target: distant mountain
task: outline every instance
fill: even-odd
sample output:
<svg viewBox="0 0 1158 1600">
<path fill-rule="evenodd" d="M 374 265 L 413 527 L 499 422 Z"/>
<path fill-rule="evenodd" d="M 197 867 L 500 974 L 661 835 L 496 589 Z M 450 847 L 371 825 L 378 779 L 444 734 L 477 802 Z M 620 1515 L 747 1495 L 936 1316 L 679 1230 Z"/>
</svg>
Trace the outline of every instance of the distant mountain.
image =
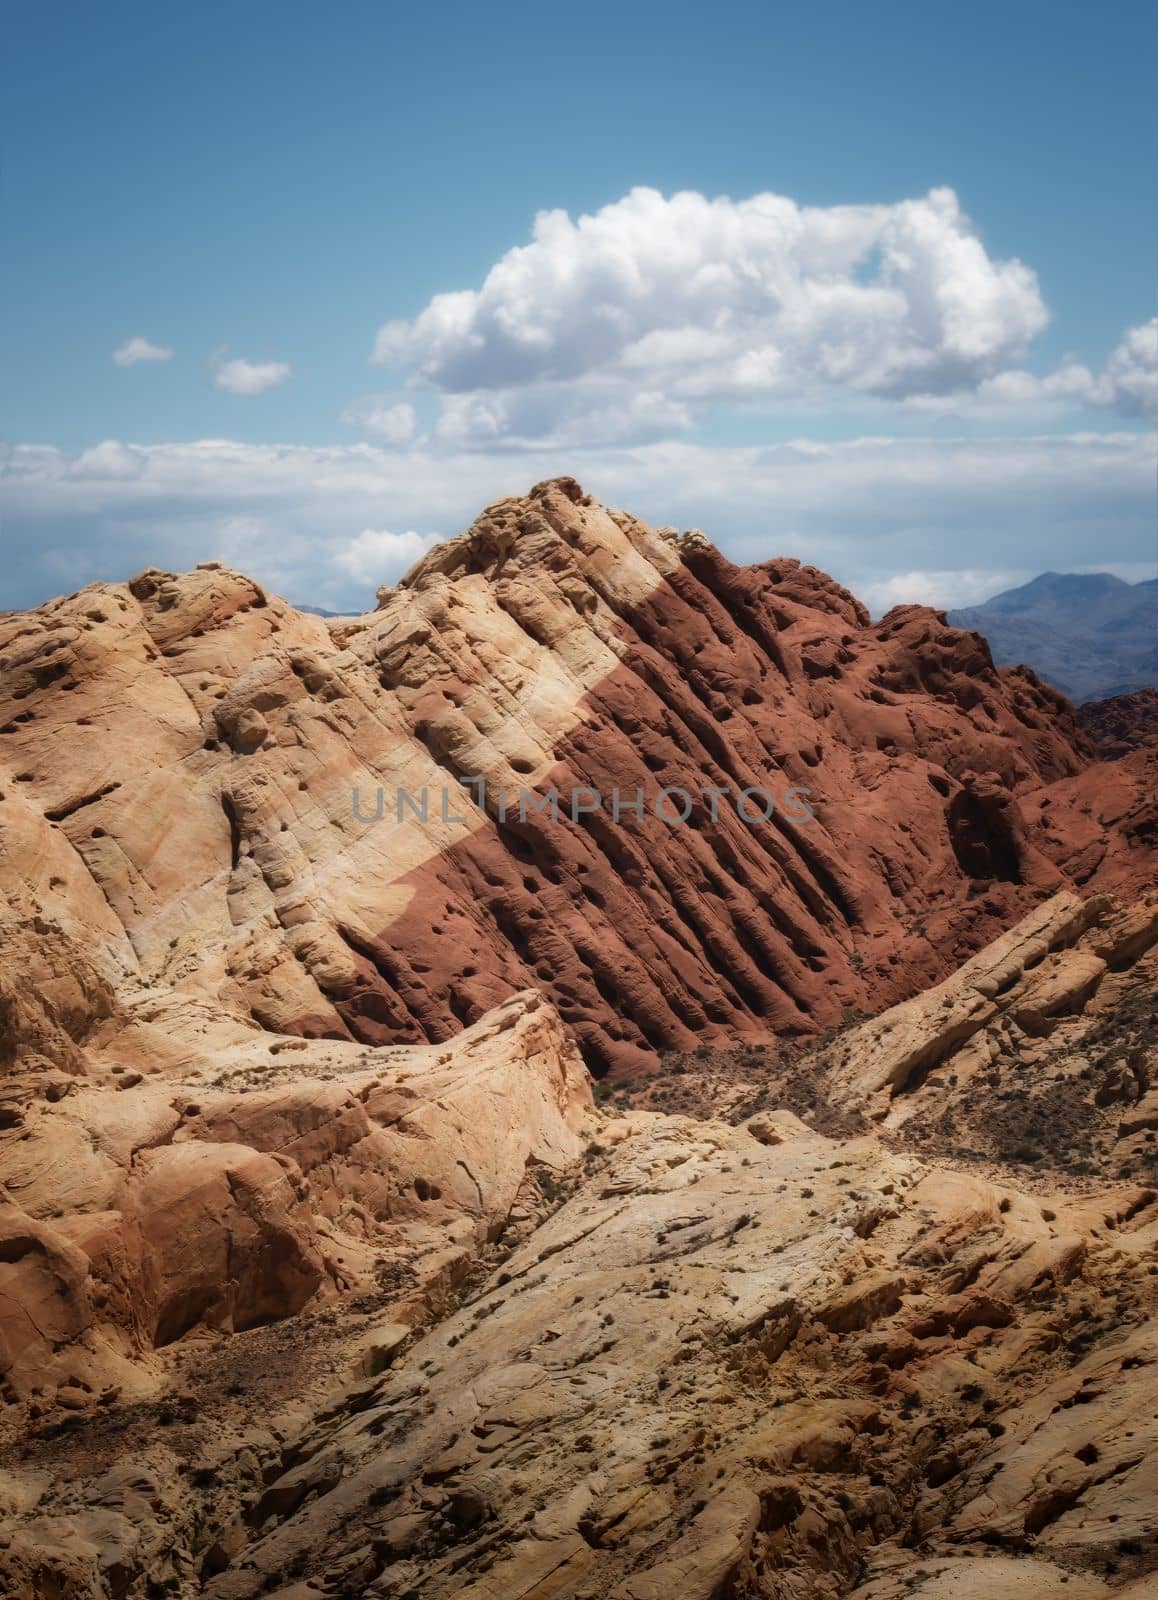
<svg viewBox="0 0 1158 1600">
<path fill-rule="evenodd" d="M 1077 704 L 1158 686 L 1158 578 L 1131 585 L 1110 574 L 1061 574 L 1048 572 L 1021 586 L 1001 593 L 979 606 L 949 611 L 950 624 L 984 634 L 998 666 L 1026 664 Z"/>
</svg>

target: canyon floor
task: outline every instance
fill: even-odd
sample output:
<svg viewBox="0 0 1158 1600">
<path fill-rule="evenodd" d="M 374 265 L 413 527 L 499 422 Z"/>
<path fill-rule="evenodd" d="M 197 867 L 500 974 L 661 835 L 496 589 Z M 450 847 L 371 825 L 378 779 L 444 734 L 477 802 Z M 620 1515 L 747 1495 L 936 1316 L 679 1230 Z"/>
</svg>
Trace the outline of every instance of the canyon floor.
<svg viewBox="0 0 1158 1600">
<path fill-rule="evenodd" d="M 916 606 L 876 622 L 831 579 L 791 561 L 734 569 L 699 534 L 650 529 L 557 479 L 490 510 L 354 620 L 308 617 L 219 566 L 91 588 L 0 625 L 0 1591 L 19 1600 L 603 1599 L 1138 1600 L 1158 1593 L 1158 912 L 1154 744 L 1102 712 L 1103 760 L 1062 699 L 1025 669 L 994 669 L 983 640 Z M 678 830 L 650 815 L 510 818 L 493 801 L 499 789 L 671 789 L 808 788 L 815 815 L 747 825 L 731 806 Z M 450 785 L 465 821 L 360 822 L 351 793 Z"/>
</svg>

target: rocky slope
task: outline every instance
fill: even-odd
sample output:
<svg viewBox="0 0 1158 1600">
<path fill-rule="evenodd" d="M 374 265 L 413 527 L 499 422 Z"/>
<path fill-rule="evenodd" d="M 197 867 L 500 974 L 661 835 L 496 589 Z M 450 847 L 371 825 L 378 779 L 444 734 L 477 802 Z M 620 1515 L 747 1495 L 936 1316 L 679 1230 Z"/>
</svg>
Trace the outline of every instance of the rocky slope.
<svg viewBox="0 0 1158 1600">
<path fill-rule="evenodd" d="M 310 1043 L 235 1030 L 183 1071 L 148 1081 L 112 1061 L 109 1086 L 49 1076 L 41 1098 L 26 1103 L 3 1146 L 4 1193 L 0 1206 L 0 1368 L 4 1398 L 33 1418 L 59 1406 L 82 1411 L 123 1395 L 154 1392 L 160 1371 L 153 1354 L 191 1332 L 231 1333 L 272 1323 L 299 1310 L 401 1279 L 410 1283 L 425 1315 L 500 1225 L 537 1169 L 557 1176 L 579 1155 L 578 1126 L 591 1097 L 587 1074 L 555 1015 L 535 993 L 516 996 L 457 1038 L 453 1050 Z"/>
<path fill-rule="evenodd" d="M 1066 879 L 1114 888 L 1136 877 L 1125 837 L 1093 823 L 1079 846 L 1069 822 L 1093 754 L 1065 702 L 1026 671 L 996 672 L 983 642 L 923 608 L 901 607 L 878 624 L 826 576 L 789 560 L 736 569 L 700 535 L 654 531 L 558 480 L 489 509 L 467 533 L 432 552 L 370 615 L 343 623 L 302 614 L 214 564 L 183 576 L 151 572 L 0 620 L 0 883 L 12 914 L 45 920 L 88 950 L 96 977 L 126 996 L 171 991 L 277 1032 L 377 1044 L 440 1042 L 529 985 L 549 995 L 596 1073 L 649 1070 L 664 1049 L 829 1025 L 850 1008 L 879 1009 L 933 981 Z M 1154 802 L 1144 774 L 1124 769 L 1113 779 L 1113 804 L 1150 822 Z M 26 1019 L 30 1047 L 58 1059 L 68 1019 Z M 1046 805 L 1061 830 L 1031 826 Z M 552 789 L 564 796 L 557 820 L 546 809 Z"/>
<path fill-rule="evenodd" d="M 358 620 L 307 617 L 219 567 L 96 588 L 0 624 L 0 1589 L 15 1600 L 362 1600 L 600 1600 L 749 1600 L 1145 1597 L 1155 1572 L 1158 1183 L 1154 1086 L 1158 911 L 1154 894 L 1155 748 L 1099 762 L 1063 702 L 1026 672 L 995 672 L 983 642 L 914 607 L 875 623 L 828 578 L 788 562 L 732 569 L 701 536 L 654 532 L 559 480 L 492 509 Z M 574 817 L 500 806 L 500 793 L 604 792 Z M 730 790 L 677 829 L 654 814 L 660 789 Z M 427 815 L 364 821 L 378 789 L 432 795 Z M 742 788 L 775 796 L 772 820 L 739 815 Z M 639 786 L 644 814 L 613 817 L 607 796 Z M 811 822 L 784 803 L 791 787 L 810 789 Z"/>
<path fill-rule="evenodd" d="M 1080 724 L 1105 760 L 1114 760 L 1137 749 L 1158 744 L 1158 687 L 1121 695 L 1105 700 L 1088 702 L 1079 709 L 1078 718 Z"/>
<path fill-rule="evenodd" d="M 937 990 L 811 1050 L 808 1122 L 784 1106 L 795 1078 L 775 1054 L 745 1060 L 746 1092 L 763 1105 L 704 1120 L 623 1106 L 586 1112 L 583 1078 L 554 1016 L 522 998 L 435 1060 L 408 1050 L 340 1074 L 343 1045 L 303 1045 L 284 1077 L 251 1048 L 233 1081 L 145 1152 L 144 1183 L 168 1150 L 227 1152 L 236 1172 L 272 1149 L 301 1203 L 296 1226 L 340 1269 L 302 1318 L 225 1336 L 228 1316 L 146 1358 L 157 1381 L 132 1404 L 84 1383 L 85 1338 L 59 1349 L 67 1378 L 1 1473 L 0 1580 L 20 1600 L 101 1596 L 470 1596 L 477 1600 L 684 1596 L 1049 1599 L 1154 1593 L 1158 1353 L 1153 1337 L 1158 1251 L 1152 1089 L 1158 900 L 1123 909 L 1061 893 Z M 967 1122 L 981 1138 L 1035 1122 L 1035 1100 L 1063 1092 L 1069 1144 L 1087 1143 L 1080 1169 L 1046 1140 L 1033 1160 L 968 1145 Z M 66 1161 L 49 1172 L 29 1157 L 42 1210 L 85 1204 Z M 178 1227 L 164 1261 L 172 1277 L 195 1255 Z M 200 1207 L 201 1237 L 222 1222 Z M 69 1096 L 42 1119 L 69 1117 Z M 363 1292 L 373 1258 L 380 1286 Z M 842 1137 L 821 1129 L 853 1117 Z M 516 1124 L 501 1114 L 518 1092 Z"/>
</svg>

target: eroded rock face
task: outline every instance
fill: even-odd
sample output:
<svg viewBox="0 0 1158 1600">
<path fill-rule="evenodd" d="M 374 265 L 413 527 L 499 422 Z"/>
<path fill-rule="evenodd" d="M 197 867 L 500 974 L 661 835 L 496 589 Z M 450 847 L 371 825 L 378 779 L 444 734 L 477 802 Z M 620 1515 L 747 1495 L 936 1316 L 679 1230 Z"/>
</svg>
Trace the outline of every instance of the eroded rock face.
<svg viewBox="0 0 1158 1600">
<path fill-rule="evenodd" d="M 106 1024 L 121 1017 L 113 986 L 100 974 L 85 949 L 42 916 L 23 918 L 0 911 L 0 1071 L 6 1078 L 15 1068 L 23 1077 L 36 1072 L 76 1074 L 86 1071 L 86 1046 Z M 18 1095 L 13 1095 L 8 1119 L 19 1119 Z M 0 1097 L 9 1084 L 0 1084 Z"/>
<path fill-rule="evenodd" d="M 370 1050 L 240 1037 L 212 1073 L 130 1084 L 124 1092 L 93 1086 L 29 1107 L 19 1131 L 0 1132 L 4 1195 L 0 1207 L 0 1379 L 9 1402 L 36 1417 L 63 1403 L 92 1408 L 113 1392 L 151 1393 L 161 1374 L 154 1352 L 192 1333 L 232 1334 L 291 1317 L 304 1307 L 370 1289 L 384 1273 L 404 1277 L 415 1292 L 402 1320 L 420 1321 L 434 1312 L 539 1171 L 559 1178 L 579 1155 L 578 1127 L 591 1098 L 586 1071 L 554 1012 L 534 993 L 517 995 L 448 1046 Z"/>
<path fill-rule="evenodd" d="M 1158 689 L 1150 688 L 1119 695 L 1109 699 L 1088 702 L 1078 710 L 1079 723 L 1106 760 L 1115 759 L 1139 748 L 1158 746 Z"/>
<path fill-rule="evenodd" d="M 962 1527 L 983 1513 L 972 1501 L 974 1482 L 1019 1506 L 1018 1536 L 1060 1458 L 1102 1432 L 1133 1386 L 1122 1365 L 1147 1347 L 1139 1311 L 1116 1356 L 1069 1373 L 1063 1340 L 1078 1325 L 1082 1258 L 1107 1249 L 1102 1210 L 1131 1218 L 1115 1238 L 1123 1286 L 1153 1240 L 1158 1208 L 1129 1190 L 1091 1207 L 1063 1202 L 1048 1225 L 1039 1205 L 980 1180 L 929 1169 L 868 1139 L 836 1146 L 783 1115 L 775 1147 L 741 1129 L 633 1114 L 606 1130 L 614 1145 L 577 1195 L 465 1306 L 412 1352 L 437 1385 L 438 1406 L 425 1407 L 411 1366 L 378 1382 L 366 1407 L 310 1438 L 305 1480 L 324 1488 L 288 1517 L 272 1516 L 207 1593 L 231 1597 L 268 1592 L 270 1575 L 302 1569 L 380 1595 L 459 1595 L 496 1600 L 527 1594 L 644 1596 L 736 1594 L 839 1594 L 859 1574 L 865 1549 L 903 1531 L 914 1512 L 932 1522 L 959 1502 Z M 1036 1368 L 1040 1402 L 1026 1408 L 1017 1451 L 988 1432 L 985 1399 L 1008 1394 Z M 1140 1433 L 1132 1464 L 1116 1480 L 1124 1505 L 1145 1497 L 1143 1455 L 1156 1443 Z M 1045 1427 L 1054 1399 L 1082 1389 L 1097 1390 L 1096 1411 Z M 985 1464 L 1009 1460 L 1025 1482 L 1024 1494 L 988 1475 Z"/>
<path fill-rule="evenodd" d="M 1023 670 L 995 672 L 984 643 L 923 608 L 899 607 L 880 623 L 824 574 L 785 559 L 737 569 L 700 535 L 677 537 L 601 507 L 565 478 L 490 508 L 467 533 L 434 551 L 366 617 L 326 625 L 215 564 L 181 576 L 148 571 L 125 586 L 98 585 L 0 625 L 0 885 L 18 914 L 47 917 L 88 950 L 107 980 L 179 991 L 274 1031 L 379 1044 L 444 1040 L 519 989 L 534 985 L 552 998 L 595 1072 L 652 1069 L 663 1049 L 832 1024 L 849 1008 L 878 1009 L 933 982 L 1065 878 L 1072 841 L 1034 828 L 1038 794 L 1080 780 L 1092 755 L 1065 702 Z M 668 826 L 654 814 L 662 790 L 685 790 L 695 802 L 686 827 Z M 1112 867 L 1095 829 L 1078 865 L 1088 890 Z M 518 790 L 564 795 L 561 818 L 518 809 Z M 605 798 L 601 811 L 569 816 L 572 791 L 595 787 Z M 429 795 L 425 821 L 397 799 Z"/>
<path fill-rule="evenodd" d="M 1156 1229 L 1154 751 L 1095 763 L 1064 704 L 1026 672 L 993 672 L 983 642 L 914 607 L 876 623 L 825 575 L 784 560 L 737 570 L 697 534 L 656 533 L 560 480 L 492 508 L 359 618 L 326 625 L 216 565 L 91 589 L 0 627 L 0 1591 L 21 1600 L 472 1597 L 476 1600 L 835 1600 L 1143 1596 L 1154 1579 Z M 747 824 L 730 798 L 677 830 L 653 815 L 661 790 L 809 788 L 816 819 Z M 501 812 L 498 793 L 642 789 L 645 817 Z M 631 1102 L 692 1079 L 703 1115 L 664 1115 Z M 394 816 L 391 797 L 427 788 L 429 814 Z M 585 1062 L 609 1073 L 596 1111 Z M 719 1094 L 708 1075 L 721 1057 L 735 1068 Z"/>
<path fill-rule="evenodd" d="M 835 1089 L 863 1107 L 872 1119 L 894 1130 L 910 1121 L 957 1130 L 958 1136 L 1001 1113 L 989 1097 L 999 1087 L 1009 1103 L 1005 1144 L 1034 1151 L 1042 1138 L 1071 1145 L 1077 1160 L 1083 1129 L 1083 1085 L 1092 1079 L 1092 1059 L 1113 1061 L 1094 1090 L 1097 1108 L 1119 1107 L 1120 1160 L 1132 1152 L 1153 1170 L 1155 1163 L 1145 1135 L 1151 1130 L 1150 1093 L 1154 1002 L 1158 969 L 1158 896 L 1153 891 L 1128 908 L 1118 908 L 1106 895 L 1085 900 L 1069 892 L 1056 895 L 938 986 L 845 1033 L 824 1057 Z M 1016 1081 L 1016 1067 L 1050 1063 L 1032 1098 Z"/>
<path fill-rule="evenodd" d="M 1030 1596 L 1141 1594 L 1152 1541 L 1158 1367 L 1151 1329 L 1158 1194 L 1134 1183 L 1089 1193 L 1027 1192 L 999 1178 L 941 1167 L 868 1136 L 837 1142 L 781 1110 L 739 1126 L 633 1111 L 599 1121 L 581 1182 L 567 1201 L 468 1290 L 461 1303 L 378 1376 L 336 1396 L 288 1436 L 277 1416 L 239 1441 L 210 1435 L 192 1480 L 176 1471 L 183 1445 L 149 1440 L 127 1482 L 97 1439 L 84 1447 L 102 1473 L 69 1494 L 18 1471 L 8 1493 L 26 1497 L 0 1561 L 11 1594 L 31 1597 L 50 1575 L 60 1596 L 87 1596 L 114 1552 L 138 1593 L 148 1581 L 219 1600 L 318 1594 L 661 1599 L 662 1595 L 775 1597 Z"/>
<path fill-rule="evenodd" d="M 0 1211 L 3 1294 L 41 1331 L 36 1348 L 3 1323 L 10 1399 L 52 1421 L 0 1482 L 9 1530 L 0 1565 L 6 1594 L 92 1600 L 106 1588 L 241 1600 L 260 1595 L 599 1597 L 827 1598 L 1145 1596 L 1152 1584 L 1158 1359 L 1153 1340 L 1158 1239 L 1151 1083 L 1158 904 L 1123 907 L 1062 892 L 936 989 L 819 1048 L 810 1065 L 849 1131 L 830 1137 L 775 1103 L 782 1081 L 771 1058 L 747 1069 L 765 1109 L 731 1122 L 590 1106 L 583 1070 L 555 1015 L 536 995 L 518 997 L 448 1047 L 377 1049 L 258 1035 L 233 1041 L 211 1081 L 75 1089 L 26 1128 L 13 1178 L 24 1208 Z M 982 1126 L 1037 1137 L 1032 1096 L 1066 1095 L 1067 1147 L 1015 1158 L 960 1147 Z M 1111 1135 L 1071 1172 L 1068 1146 L 1100 1129 Z M 950 1132 L 916 1135 L 935 1113 Z"/>
</svg>

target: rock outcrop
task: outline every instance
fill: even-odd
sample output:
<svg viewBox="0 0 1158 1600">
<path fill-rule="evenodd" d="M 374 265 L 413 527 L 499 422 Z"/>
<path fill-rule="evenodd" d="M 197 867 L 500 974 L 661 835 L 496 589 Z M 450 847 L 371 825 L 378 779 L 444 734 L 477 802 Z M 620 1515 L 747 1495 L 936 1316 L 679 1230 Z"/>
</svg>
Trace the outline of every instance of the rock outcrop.
<svg viewBox="0 0 1158 1600">
<path fill-rule="evenodd" d="M 221 1599 L 290 1591 L 285 1578 L 297 1570 L 383 1596 L 609 1595 L 621 1600 L 658 1600 L 666 1594 L 841 1594 L 861 1575 L 866 1550 L 907 1532 L 942 1528 L 1016 1549 L 1031 1534 L 1044 1554 L 1105 1524 L 1091 1486 L 1110 1480 L 1119 1518 L 1107 1540 L 1149 1539 L 1145 1510 L 1158 1437 L 1139 1414 L 1152 1408 L 1158 1371 L 1133 1278 L 1158 1238 L 1158 1196 L 1132 1189 L 1051 1209 L 981 1180 L 931 1169 L 867 1140 L 836 1145 L 781 1114 L 774 1146 L 742 1129 L 634 1114 L 611 1125 L 587 1186 L 411 1354 L 437 1380 L 438 1406 L 426 1407 L 410 1362 L 305 1441 L 308 1466 L 290 1469 L 306 1503 L 288 1518 L 271 1511 L 206 1593 Z M 1115 1349 L 1075 1363 L 1065 1344 L 1086 1323 L 1084 1257 L 1131 1301 Z M 1087 1390 L 1092 1408 L 1055 1421 L 1054 1407 Z M 1087 1465 L 1073 1453 L 1093 1443 L 1100 1461 Z M 1105 1212 L 1122 1223 L 1106 1243 Z M 1131 1406 L 1139 1426 L 1124 1440 Z"/>
<path fill-rule="evenodd" d="M 691 1600 L 721 1596 L 1056 1600 L 1068 1594 L 1144 1598 L 1153 1584 L 1158 1214 L 1152 1094 L 1158 902 L 1121 909 L 1064 892 L 1039 908 L 937 989 L 811 1050 L 812 1122 L 846 1119 L 838 1137 L 787 1109 L 794 1079 L 774 1055 L 743 1056 L 759 1109 L 705 1121 L 617 1104 L 593 1110 L 582 1066 L 556 1015 L 535 995 L 518 996 L 448 1047 L 362 1047 L 253 1034 L 165 1089 L 143 1080 L 121 1094 L 82 1084 L 32 1117 L 12 1163 L 0 1245 L 9 1408 L 34 1430 L 0 1477 L 0 1583 L 18 1600 L 168 1593 L 211 1600 L 328 1595 L 657 1600 L 675 1585 Z M 1037 1151 L 968 1150 L 979 1129 L 1040 1139 Z M 1041 1138 L 1040 1105 L 1060 1092 L 1065 1145 Z"/>
<path fill-rule="evenodd" d="M 1113 963 L 1126 964 L 1158 940 L 1158 897 L 1102 924 L 1109 905 L 1106 897 L 1084 900 L 1070 892 L 1052 898 L 942 983 L 913 1000 L 889 1010 L 844 1037 L 840 1074 L 860 1101 L 879 1096 L 879 1115 L 887 1113 L 887 1101 L 919 1088 L 932 1070 L 950 1061 L 958 1068 L 966 1058 L 987 1066 L 997 1048 L 989 1035 L 1006 1033 L 1012 1024 L 1021 1036 L 1047 1034 L 1057 1016 L 1082 1009 Z"/>
<path fill-rule="evenodd" d="M 1105 760 L 1113 760 L 1126 755 L 1137 748 L 1158 746 L 1158 689 L 1150 688 L 1116 696 L 1109 699 L 1088 702 L 1078 710 L 1079 723 Z"/>
<path fill-rule="evenodd" d="M 983 641 L 911 606 L 878 622 L 825 575 L 786 560 L 738 570 L 698 534 L 657 533 L 560 479 L 493 507 L 355 620 L 302 614 L 213 563 L 182 576 L 151 571 L 0 621 L 0 1592 L 17 1600 L 667 1600 L 1072 1600 L 1146 1600 L 1156 1575 L 1158 1203 L 1156 748 L 1098 762 L 1064 702 L 1025 670 L 995 672 Z"/>
<path fill-rule="evenodd" d="M 113 985 L 99 972 L 84 947 L 41 916 L 22 918 L 0 909 L 0 1074 L 0 1104 L 9 1090 L 12 1097 L 7 1118 L 0 1110 L 0 1126 L 19 1122 L 19 1092 L 8 1076 L 44 1073 L 47 1078 L 83 1074 L 87 1069 L 86 1044 L 99 1034 L 103 1025 L 122 1018 Z"/>
<path fill-rule="evenodd" d="M 654 1069 L 662 1050 L 830 1025 L 849 1008 L 878 1009 L 933 983 L 1076 870 L 1088 890 L 1138 878 L 1138 861 L 1107 845 L 1095 821 L 1083 846 L 1038 824 L 1043 805 L 1060 818 L 1093 758 L 1067 704 L 1026 670 L 995 671 L 984 642 L 924 608 L 900 607 L 879 623 L 829 577 L 790 560 L 737 569 L 701 536 L 657 532 L 560 479 L 490 508 L 467 533 L 433 551 L 364 618 L 331 621 L 299 612 L 215 562 L 184 576 L 147 571 L 124 586 L 97 585 L 31 613 L 0 618 L 0 885 L 16 915 L 46 918 L 85 949 L 109 983 L 175 991 L 278 1032 L 378 1044 L 440 1042 L 528 985 L 550 996 L 596 1074 Z"/>
<path fill-rule="evenodd" d="M 630 1110 L 591 1121 L 583 1176 L 564 1203 L 529 1233 L 512 1217 L 486 1272 L 468 1281 L 425 1335 L 389 1323 L 385 1372 L 344 1386 L 307 1414 L 292 1408 L 301 1373 L 243 1430 L 212 1424 L 222 1370 L 182 1366 L 168 1427 L 91 1409 L 4 1479 L 9 1533 L 0 1550 L 0 1572 L 12 1596 L 169 1592 L 218 1600 L 326 1595 L 658 1600 L 675 1586 L 691 1600 L 720 1596 L 995 1597 L 1142 1596 L 1151 1592 L 1158 1363 L 1153 1343 L 1158 1190 L 1137 1183 L 1029 1191 L 1005 1175 L 949 1168 L 871 1136 L 832 1140 L 776 1108 L 737 1126 Z M 260 1099 L 254 1120 L 271 1127 L 277 1115 Z"/>
<path fill-rule="evenodd" d="M 237 1039 L 212 1069 L 154 1083 L 135 1072 L 115 1080 L 124 1092 L 70 1082 L 68 1094 L 28 1106 L 19 1130 L 0 1134 L 0 1381 L 6 1399 L 37 1417 L 62 1404 L 86 1409 L 122 1392 L 154 1391 L 160 1371 L 153 1353 L 193 1333 L 228 1334 L 278 1321 L 314 1304 L 370 1290 L 384 1275 L 410 1283 L 412 1304 L 395 1316 L 420 1321 L 443 1301 L 540 1172 L 555 1183 L 580 1154 L 578 1130 L 591 1095 L 586 1071 L 554 1012 L 534 992 L 515 996 L 443 1049 L 427 1046 L 368 1050 L 349 1044 L 284 1041 L 265 1034 Z"/>
</svg>

